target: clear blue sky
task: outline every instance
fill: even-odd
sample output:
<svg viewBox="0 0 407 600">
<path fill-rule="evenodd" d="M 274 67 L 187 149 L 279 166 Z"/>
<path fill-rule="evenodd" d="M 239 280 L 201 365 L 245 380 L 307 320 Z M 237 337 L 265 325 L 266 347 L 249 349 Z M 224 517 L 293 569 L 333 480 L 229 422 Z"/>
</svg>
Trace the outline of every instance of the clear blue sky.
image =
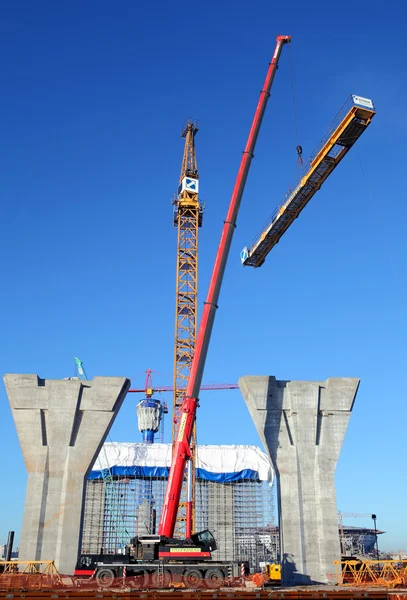
<svg viewBox="0 0 407 600">
<path fill-rule="evenodd" d="M 272 374 L 281 379 L 324 379 L 329 376 L 360 376 L 360 389 L 337 470 L 338 507 L 345 512 L 378 513 L 378 526 L 386 531 L 381 547 L 407 550 L 405 447 L 407 409 L 404 379 L 406 367 L 406 207 L 403 174 L 406 169 L 405 5 L 400 1 L 367 4 L 345 1 L 334 6 L 318 0 L 271 3 L 267 0 L 190 2 L 18 1 L 7 0 L 0 9 L 1 103 L 1 333 L 1 372 L 35 373 L 50 379 L 73 375 L 73 355 L 83 358 L 89 375 L 125 375 L 141 387 L 145 368 L 158 370 L 156 384 L 172 384 L 176 236 L 170 199 L 177 186 L 183 146 L 178 133 L 186 117 L 200 118 L 201 128 L 196 140 L 205 214 L 200 240 L 200 288 L 202 305 L 237 168 L 277 34 L 292 34 L 292 46 L 284 49 L 249 178 L 227 270 L 204 378 L 208 382 L 235 382 L 240 375 Z M 373 98 L 378 112 L 371 126 L 259 270 L 242 269 L 239 259 L 240 248 L 249 243 L 297 176 L 295 123 L 293 114 L 292 71 L 295 83 L 300 140 L 307 158 L 350 93 Z M 203 394 L 198 419 L 200 443 L 260 443 L 239 391 Z M 5 391 L 1 389 L 2 482 L 0 498 L 0 543 L 10 528 L 19 531 L 24 501 L 26 474 Z M 117 441 L 138 441 L 134 396 L 128 397 L 110 435 Z"/>
</svg>

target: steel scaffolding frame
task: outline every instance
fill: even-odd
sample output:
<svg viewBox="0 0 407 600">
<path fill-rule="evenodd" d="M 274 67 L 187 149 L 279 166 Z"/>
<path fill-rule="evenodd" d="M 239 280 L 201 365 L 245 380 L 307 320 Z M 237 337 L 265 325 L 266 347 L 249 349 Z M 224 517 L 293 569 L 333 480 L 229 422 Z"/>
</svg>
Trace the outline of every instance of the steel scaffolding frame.
<svg viewBox="0 0 407 600">
<path fill-rule="evenodd" d="M 268 482 L 241 480 L 228 483 L 223 483 L 205 480 L 196 477 L 196 530 L 210 529 L 214 534 L 218 544 L 216 560 L 228 560 L 249 561 L 252 570 L 259 570 L 261 562 L 272 562 L 278 559 L 278 529 L 275 522 L 275 502 L 274 491 Z M 114 515 L 103 497 L 103 480 L 93 479 L 87 482 L 82 543 L 82 552 L 86 553 L 99 552 L 102 547 L 104 553 L 120 552 L 124 546 L 121 534 L 122 528 L 117 528 L 117 512 L 131 537 L 135 534 L 140 526 L 139 517 L 145 519 L 145 510 L 140 517 L 140 507 L 147 497 L 151 503 L 151 524 L 154 520 L 159 521 L 167 481 L 165 477 L 144 478 L 134 476 L 114 477 L 115 496 L 119 504 Z"/>
</svg>

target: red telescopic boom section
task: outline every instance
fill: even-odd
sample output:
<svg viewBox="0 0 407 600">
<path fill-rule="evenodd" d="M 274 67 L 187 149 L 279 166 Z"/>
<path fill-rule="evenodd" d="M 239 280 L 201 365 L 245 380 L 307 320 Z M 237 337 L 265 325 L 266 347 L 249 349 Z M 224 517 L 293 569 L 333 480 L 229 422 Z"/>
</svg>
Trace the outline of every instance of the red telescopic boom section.
<svg viewBox="0 0 407 600">
<path fill-rule="evenodd" d="M 181 418 L 177 438 L 175 442 L 170 471 L 159 528 L 159 534 L 171 538 L 173 535 L 185 471 L 186 462 L 190 457 L 190 440 L 198 403 L 198 396 L 201 385 L 204 368 L 221 286 L 229 253 L 241 200 L 253 156 L 255 146 L 279 60 L 283 45 L 291 40 L 291 36 L 278 36 L 275 50 L 267 74 L 254 117 L 237 176 L 215 261 L 206 302 L 205 302 L 185 397 L 181 410 Z"/>
</svg>

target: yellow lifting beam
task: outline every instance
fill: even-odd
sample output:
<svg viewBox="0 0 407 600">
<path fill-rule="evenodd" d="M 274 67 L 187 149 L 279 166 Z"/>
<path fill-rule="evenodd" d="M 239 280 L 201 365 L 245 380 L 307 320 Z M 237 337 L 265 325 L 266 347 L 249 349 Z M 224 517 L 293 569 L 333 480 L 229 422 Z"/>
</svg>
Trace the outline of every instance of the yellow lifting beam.
<svg viewBox="0 0 407 600">
<path fill-rule="evenodd" d="M 245 247 L 240 254 L 243 266 L 260 267 L 273 247 L 279 242 L 282 236 L 325 181 L 369 125 L 376 112 L 372 101 L 352 94 L 332 123 L 328 134 L 311 157 L 304 170 L 304 174 L 297 183 L 293 191 L 289 190 L 283 201 L 277 208 L 260 234 L 250 247 Z"/>
<path fill-rule="evenodd" d="M 336 568 L 337 584 L 341 586 L 362 586 L 366 587 L 377 586 L 393 588 L 407 585 L 407 560 L 368 560 L 364 561 L 352 559 L 353 560 L 334 561 Z"/>
<path fill-rule="evenodd" d="M 31 561 L 14 560 L 10 561 L 0 561 L 0 572 L 3 573 L 36 574 L 43 574 L 59 576 L 58 571 L 53 561 Z"/>
</svg>

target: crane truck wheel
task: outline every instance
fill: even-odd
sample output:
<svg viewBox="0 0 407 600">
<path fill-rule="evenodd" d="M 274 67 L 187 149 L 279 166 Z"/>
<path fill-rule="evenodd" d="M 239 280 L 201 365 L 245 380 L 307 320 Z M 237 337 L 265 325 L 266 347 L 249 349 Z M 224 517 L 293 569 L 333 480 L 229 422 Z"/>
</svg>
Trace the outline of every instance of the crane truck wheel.
<svg viewBox="0 0 407 600">
<path fill-rule="evenodd" d="M 115 575 L 113 571 L 110 569 L 104 568 L 99 570 L 96 574 L 96 580 L 98 584 L 104 587 L 110 587 L 113 583 L 115 579 Z"/>
<path fill-rule="evenodd" d="M 224 581 L 224 573 L 219 569 L 215 568 L 211 568 L 206 571 L 205 576 L 205 586 L 210 589 L 219 589 L 222 585 Z"/>
<path fill-rule="evenodd" d="M 198 569 L 187 569 L 183 575 L 183 581 L 185 586 L 190 589 L 199 588 L 202 582 L 202 572 Z"/>
</svg>

